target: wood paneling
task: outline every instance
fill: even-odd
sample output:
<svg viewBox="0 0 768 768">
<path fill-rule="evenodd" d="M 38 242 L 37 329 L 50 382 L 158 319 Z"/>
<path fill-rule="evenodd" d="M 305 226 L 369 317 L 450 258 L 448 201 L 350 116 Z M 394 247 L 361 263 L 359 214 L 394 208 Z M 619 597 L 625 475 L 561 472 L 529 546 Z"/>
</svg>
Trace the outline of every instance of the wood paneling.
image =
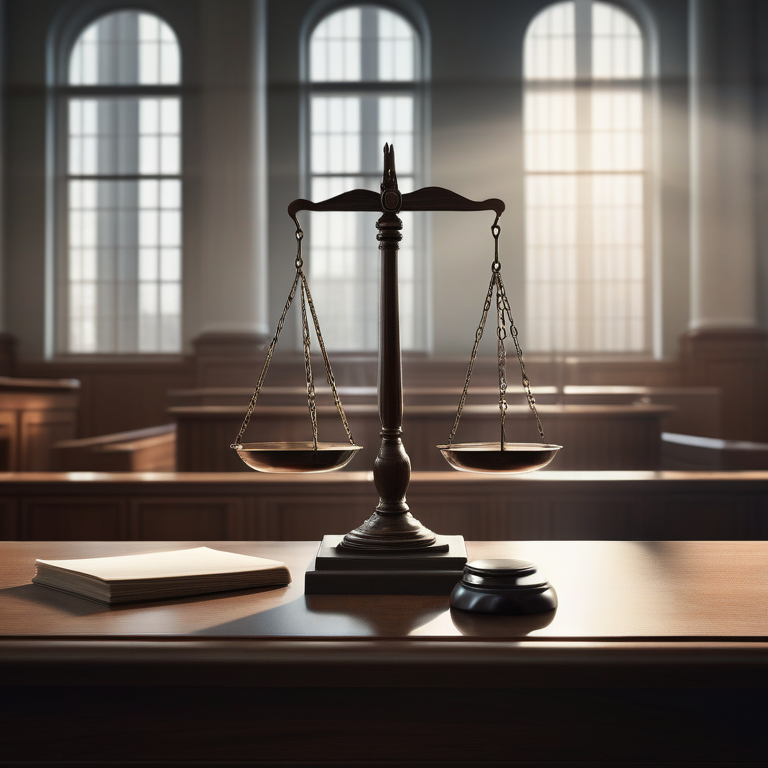
<svg viewBox="0 0 768 768">
<path fill-rule="evenodd" d="M 0 503 L 0 540 L 17 540 L 21 538 L 21 534 L 19 521 L 18 502 L 14 499 L 3 499 Z"/>
<path fill-rule="evenodd" d="M 536 390 L 552 386 L 620 386 L 665 388 L 682 386 L 718 387 L 728 394 L 727 414 L 723 416 L 724 432 L 719 432 L 719 419 L 710 412 L 703 425 L 697 420 L 663 425 L 667 430 L 708 436 L 768 441 L 768 406 L 763 407 L 763 394 L 768 388 L 768 358 L 762 336 L 725 332 L 707 335 L 700 333 L 682 338 L 680 360 L 658 360 L 631 358 L 528 357 L 526 366 Z M 82 400 L 77 434 L 82 437 L 106 434 L 167 423 L 166 392 L 194 387 L 240 387 L 244 391 L 239 400 L 244 410 L 262 362 L 258 337 L 229 338 L 226 334 L 220 339 L 209 337 L 201 342 L 198 357 L 163 360 L 92 360 L 71 358 L 53 361 L 19 361 L 17 373 L 24 376 L 76 378 L 82 382 Z M 406 388 L 436 393 L 436 400 L 405 401 L 411 405 L 440 404 L 439 389 L 459 394 L 466 371 L 466 357 L 432 358 L 422 354 L 404 354 L 403 377 Z M 334 371 L 340 387 L 375 387 L 377 363 L 374 354 L 333 354 Z M 266 385 L 274 389 L 303 386 L 304 376 L 301 355 L 279 352 L 270 369 Z M 473 377 L 473 391 L 497 383 L 493 358 L 480 358 Z M 511 403 L 515 396 L 514 382 L 511 378 Z M 199 404 L 220 404 L 211 400 Z"/>
<path fill-rule="evenodd" d="M 16 345 L 16 340 L 14 336 L 0 331 L 0 376 L 9 377 L 15 375 L 16 359 L 15 349 Z"/>
<path fill-rule="evenodd" d="M 315 540 L 324 534 L 342 534 L 365 521 L 378 502 L 371 473 L 337 473 L 325 475 L 196 474 L 192 473 L 144 474 L 34 474 L 20 473 L 0 475 L 0 519 L 8 537 L 21 539 L 84 540 L 203 538 L 208 531 L 229 539 Z M 423 473 L 414 472 L 406 499 L 413 515 L 438 533 L 516 540 L 598 539 L 603 540 L 768 539 L 768 472 L 723 473 L 671 472 L 549 472 L 526 477 L 480 476 L 457 472 Z"/>
<path fill-rule="evenodd" d="M 691 385 L 703 384 L 719 386 L 723 392 L 722 409 L 722 433 L 712 436 L 726 439 L 768 442 L 768 344 L 768 332 L 756 329 L 732 329 L 704 329 L 690 332 L 681 337 L 681 360 L 685 383 Z"/>
<path fill-rule="evenodd" d="M 651 387 L 629 386 L 569 386 L 563 388 L 562 402 L 568 404 L 614 405 L 620 404 L 655 405 L 667 405 L 674 409 L 662 419 L 662 431 L 714 437 L 721 433 L 721 390 L 716 387 Z M 541 397 L 537 396 L 537 402 L 542 402 Z"/>
<path fill-rule="evenodd" d="M 588 358 L 571 356 L 557 358 L 526 355 L 526 368 L 534 387 L 550 385 L 619 385 L 661 387 L 681 386 L 683 381 L 679 360 L 658 360 L 646 358 L 620 358 L 614 357 Z M 403 353 L 403 380 L 405 388 L 424 388 L 447 387 L 460 393 L 469 363 L 468 357 L 431 357 L 417 353 Z M 335 353 L 330 357 L 337 383 L 342 386 L 376 386 L 377 374 L 376 354 Z M 266 383 L 270 386 L 300 386 L 304 380 L 303 359 L 300 354 L 278 353 L 271 366 Z M 474 386 L 493 386 L 497 384 L 496 358 L 481 355 L 474 370 L 472 381 Z M 248 376 L 232 380 L 219 380 L 217 386 L 255 384 L 257 371 L 250 362 L 243 362 L 244 366 L 250 369 Z M 508 379 L 511 385 L 518 380 L 512 373 L 515 360 L 509 360 Z"/>
<path fill-rule="evenodd" d="M 53 448 L 56 443 L 62 440 L 70 439 L 75 435 L 77 414 L 74 410 L 55 410 L 25 411 L 20 413 L 20 455 L 19 468 L 28 471 L 50 471 L 54 469 Z"/>
<path fill-rule="evenodd" d="M 19 438 L 18 415 L 16 411 L 8 410 L 0 410 L 0 467 L 7 471 L 18 471 L 21 469 L 19 465 Z"/>
<path fill-rule="evenodd" d="M 550 468 L 564 470 L 627 470 L 659 468 L 661 422 L 673 409 L 669 406 L 644 404 L 616 406 L 579 405 L 544 405 L 539 409 L 547 440 L 565 446 Z M 171 407 L 169 411 L 177 421 L 177 470 L 182 471 L 242 471 L 243 464 L 229 446 L 236 437 L 245 409 L 235 406 L 207 406 Z M 445 461 L 435 446 L 446 443 L 455 415 L 455 405 L 409 406 L 405 408 L 403 441 L 414 471 L 439 471 L 445 468 Z M 245 441 L 292 441 L 311 440 L 310 420 L 305 406 L 256 406 Z M 357 471 L 372 467 L 379 450 L 381 426 L 376 405 L 356 404 L 345 408 L 355 441 L 364 448 L 344 471 Z M 499 440 L 499 411 L 494 405 L 467 405 L 455 442 L 493 442 Z M 507 411 L 507 440 L 540 442 L 534 421 L 526 405 L 512 406 Z M 346 442 L 346 436 L 333 406 L 318 406 L 318 434 L 320 440 Z"/>
<path fill-rule="evenodd" d="M 196 386 L 201 387 L 232 386 L 247 386 L 255 384 L 254 376 L 263 363 L 267 345 L 270 339 L 262 334 L 241 332 L 243 333 L 206 333 L 194 339 L 196 378 Z"/>
<path fill-rule="evenodd" d="M 322 496 L 313 499 L 293 500 L 286 497 L 278 497 L 263 501 L 267 514 L 275 515 L 279 540 L 319 540 L 332 529 L 346 532 L 355 528 L 372 514 L 377 502 L 376 491 L 372 486 L 366 494 Z"/>
<path fill-rule="evenodd" d="M 138 540 L 171 540 L 179 529 L 189 531 L 190 538 L 202 540 L 214 538 L 240 540 L 244 534 L 244 505 L 240 499 L 232 499 L 221 501 L 181 496 L 177 498 L 140 498 L 131 500 L 131 538 Z"/>
<path fill-rule="evenodd" d="M 63 494 L 57 497 L 44 499 L 31 496 L 18 498 L 20 510 L 20 540 L 48 540 L 55 541 L 78 540 L 94 540 L 115 541 L 129 539 L 129 521 L 124 500 L 111 494 L 101 499 L 85 498 L 75 495 Z"/>
<path fill-rule="evenodd" d="M 166 394 L 168 390 L 193 387 L 195 383 L 193 360 L 184 358 L 162 361 L 138 358 L 130 361 L 123 360 L 101 361 L 77 359 L 65 359 L 53 361 L 20 361 L 17 367 L 19 375 L 39 377 L 77 378 L 81 383 L 81 399 L 77 433 L 71 437 L 84 437 L 108 434 L 164 424 L 170 421 L 166 413 Z"/>
<path fill-rule="evenodd" d="M 76 426 L 79 397 L 79 382 L 70 380 L 31 380 L 0 377 L 0 468 L 6 471 L 49 471 L 53 469 L 52 448 L 56 441 L 74 437 Z"/>
</svg>

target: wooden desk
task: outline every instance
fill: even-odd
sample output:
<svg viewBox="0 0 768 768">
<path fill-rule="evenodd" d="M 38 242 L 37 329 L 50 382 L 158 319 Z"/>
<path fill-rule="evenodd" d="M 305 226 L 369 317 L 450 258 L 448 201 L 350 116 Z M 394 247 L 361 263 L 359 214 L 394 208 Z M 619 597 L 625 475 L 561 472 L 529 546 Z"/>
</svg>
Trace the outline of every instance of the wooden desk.
<svg viewBox="0 0 768 768">
<path fill-rule="evenodd" d="M 80 382 L 72 379 L 24 379 L 0 377 L 0 471 L 49 471 L 53 468 L 52 447 L 56 441 L 75 438 L 80 395 Z"/>
<path fill-rule="evenodd" d="M 559 592 L 560 607 L 554 616 L 531 619 L 477 617 L 449 610 L 447 597 L 308 597 L 303 594 L 303 573 L 317 545 L 309 542 L 206 542 L 210 546 L 285 560 L 295 579 L 290 587 L 110 608 L 31 585 L 35 558 L 78 557 L 180 548 L 198 543 L 86 542 L 19 542 L 0 545 L 0 765 L 91 760 L 100 765 L 161 764 L 285 766 L 334 765 L 414 765 L 451 766 L 607 764 L 616 765 L 734 765 L 767 762 L 768 604 L 768 542 L 493 542 L 468 544 L 470 557 L 519 557 L 535 560 Z"/>
</svg>

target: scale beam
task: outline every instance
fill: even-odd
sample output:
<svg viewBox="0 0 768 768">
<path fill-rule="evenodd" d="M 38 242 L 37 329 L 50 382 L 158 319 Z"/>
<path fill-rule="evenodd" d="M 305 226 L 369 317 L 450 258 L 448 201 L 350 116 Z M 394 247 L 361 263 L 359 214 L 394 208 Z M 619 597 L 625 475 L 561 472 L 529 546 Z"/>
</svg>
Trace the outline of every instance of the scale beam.
<svg viewBox="0 0 768 768">
<path fill-rule="evenodd" d="M 494 211 L 498 219 L 505 210 L 505 204 L 501 199 L 493 198 L 482 201 L 473 201 L 445 188 L 432 186 L 420 189 L 402 196 L 401 211 Z M 317 203 L 304 199 L 294 200 L 288 207 L 288 214 L 300 229 L 297 214 L 302 211 L 327 212 L 331 211 L 354 212 L 384 212 L 381 195 L 371 190 L 355 189 Z"/>
</svg>

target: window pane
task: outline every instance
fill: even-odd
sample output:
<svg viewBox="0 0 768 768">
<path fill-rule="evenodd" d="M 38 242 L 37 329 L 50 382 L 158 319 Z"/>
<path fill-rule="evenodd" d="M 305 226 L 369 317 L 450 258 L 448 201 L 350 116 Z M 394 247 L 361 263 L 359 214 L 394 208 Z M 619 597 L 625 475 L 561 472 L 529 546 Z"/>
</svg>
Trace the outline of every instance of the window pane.
<svg viewBox="0 0 768 768">
<path fill-rule="evenodd" d="M 572 79 L 575 75 L 575 5 L 572 1 L 552 5 L 534 19 L 526 35 L 524 55 L 526 77 L 530 79 Z"/>
<path fill-rule="evenodd" d="M 318 24 L 310 40 L 308 61 L 310 81 L 390 81 L 404 84 L 395 91 L 377 92 L 372 88 L 344 95 L 309 94 L 309 161 L 311 198 L 320 201 L 354 188 L 380 189 L 383 143 L 390 143 L 396 147 L 398 178 L 403 193 L 413 188 L 413 175 L 416 170 L 416 103 L 412 85 L 416 70 L 416 33 L 406 19 L 389 10 L 364 5 L 333 12 Z M 313 295 L 326 344 L 331 349 L 375 349 L 377 345 L 379 263 L 374 214 L 332 212 L 310 214 L 305 252 Z M 417 262 L 414 246 L 421 223 L 410 214 L 401 214 L 405 236 L 400 249 L 401 344 L 408 349 L 424 347 L 419 325 L 423 324 L 423 307 L 416 304 L 416 297 L 424 294 L 421 262 Z"/>
<path fill-rule="evenodd" d="M 416 52 L 417 38 L 413 27 L 400 15 L 389 10 L 366 5 L 341 10 L 331 14 L 321 21 L 312 33 L 309 46 L 309 80 L 315 82 L 388 81 L 397 82 L 407 82 L 415 79 L 417 56 Z"/>
<path fill-rule="evenodd" d="M 312 115 L 319 114 L 322 118 L 319 122 L 325 128 L 316 130 L 313 122 L 312 128 L 311 157 L 311 168 L 314 173 L 355 173 L 360 171 L 360 109 L 361 101 L 360 97 L 334 97 L 314 96 L 311 101 Z"/>
<path fill-rule="evenodd" d="M 355 81 L 361 79 L 360 55 L 361 47 L 361 8 L 349 8 L 334 13 L 322 20 L 315 29 L 310 39 L 310 81 Z"/>
<path fill-rule="evenodd" d="M 644 159 L 643 96 L 637 85 L 626 81 L 642 77 L 642 40 L 638 26 L 626 12 L 607 3 L 593 2 L 578 7 L 572 2 L 549 7 L 532 22 L 526 40 L 525 65 L 526 86 L 524 123 L 526 183 L 526 286 L 530 348 L 547 351 L 641 352 L 647 348 L 646 311 L 650 286 L 645 262 L 643 184 Z M 576 76 L 576 70 L 566 71 L 564 42 L 572 40 L 576 47 L 566 53 L 579 63 L 580 78 L 591 71 L 584 64 L 590 61 L 593 78 L 624 80 L 611 87 L 566 89 L 535 81 Z"/>
<path fill-rule="evenodd" d="M 181 264 L 181 104 L 179 96 L 123 95 L 117 90 L 114 95 L 70 98 L 68 106 L 68 214 L 67 259 L 58 279 L 63 280 L 68 329 L 64 343 L 68 352 L 172 352 L 180 350 Z M 180 83 L 180 52 L 174 33 L 166 23 L 154 15 L 138 11 L 121 11 L 103 16 L 83 31 L 74 47 L 70 58 L 69 81 L 72 85 L 142 86 L 173 85 Z M 137 175 L 156 177 L 136 180 Z"/>
<path fill-rule="evenodd" d="M 90 25 L 79 37 L 70 56 L 69 81 L 70 85 L 174 85 L 180 82 L 179 50 L 175 35 L 165 22 L 153 15 L 133 10 L 125 10 L 105 15 Z"/>
<path fill-rule="evenodd" d="M 377 31 L 376 40 L 372 43 L 378 47 L 378 71 L 376 79 L 384 81 L 408 81 L 413 80 L 416 74 L 415 69 L 416 53 L 415 55 L 416 37 L 413 28 L 402 17 L 388 10 L 377 10 Z"/>
<path fill-rule="evenodd" d="M 602 2 L 592 2 L 592 77 L 603 79 L 626 79 L 642 77 L 642 37 L 638 25 L 625 11 Z"/>
</svg>

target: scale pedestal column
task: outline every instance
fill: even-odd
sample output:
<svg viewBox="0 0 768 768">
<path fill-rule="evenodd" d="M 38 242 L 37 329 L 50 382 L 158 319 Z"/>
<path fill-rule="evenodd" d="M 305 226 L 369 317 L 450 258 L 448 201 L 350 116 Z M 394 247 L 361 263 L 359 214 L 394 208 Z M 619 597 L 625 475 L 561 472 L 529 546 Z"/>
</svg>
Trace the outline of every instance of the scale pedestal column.
<svg viewBox="0 0 768 768">
<path fill-rule="evenodd" d="M 381 192 L 382 215 L 377 222 L 381 272 L 380 287 L 378 391 L 382 443 L 373 470 L 375 485 L 380 497 L 379 503 L 374 513 L 367 521 L 344 537 L 342 547 L 346 549 L 379 551 L 418 550 L 447 551 L 447 545 L 437 541 L 437 537 L 410 514 L 405 498 L 410 479 L 411 464 L 402 442 L 403 393 L 399 319 L 398 254 L 402 223 L 397 214 L 402 206 L 402 196 L 397 187 L 393 148 L 385 146 L 385 164 Z"/>
</svg>

